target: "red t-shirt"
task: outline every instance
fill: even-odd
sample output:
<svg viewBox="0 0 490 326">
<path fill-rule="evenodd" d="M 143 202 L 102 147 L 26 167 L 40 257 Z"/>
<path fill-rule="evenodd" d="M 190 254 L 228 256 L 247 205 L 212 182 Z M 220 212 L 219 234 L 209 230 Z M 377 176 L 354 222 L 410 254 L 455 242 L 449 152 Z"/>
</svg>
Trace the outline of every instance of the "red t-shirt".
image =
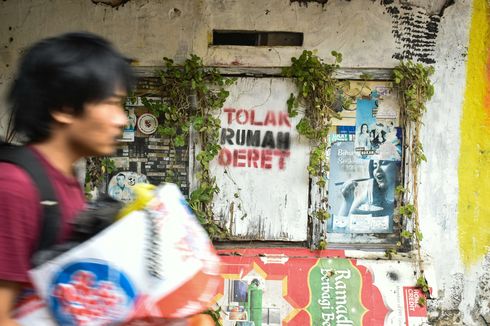
<svg viewBox="0 0 490 326">
<path fill-rule="evenodd" d="M 19 167 L 10 163 L 0 162 L 0 280 L 4 280 L 25 283 L 29 282 L 28 271 L 31 267 L 30 260 L 39 240 L 41 215 L 42 209 L 40 203 L 40 197 L 37 188 L 26 171 Z M 51 182 L 60 207 L 61 228 L 59 238 L 60 242 L 67 240 L 71 231 L 70 221 L 85 207 L 85 201 L 81 187 L 76 177 L 67 177 L 54 167 L 37 151 L 31 148 L 39 158 Z"/>
</svg>

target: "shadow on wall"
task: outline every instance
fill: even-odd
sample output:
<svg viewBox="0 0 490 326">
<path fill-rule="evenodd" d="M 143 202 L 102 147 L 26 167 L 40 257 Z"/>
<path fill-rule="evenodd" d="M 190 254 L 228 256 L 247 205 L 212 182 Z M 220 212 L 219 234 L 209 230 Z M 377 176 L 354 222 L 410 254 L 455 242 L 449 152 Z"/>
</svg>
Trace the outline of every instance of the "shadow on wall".
<svg viewBox="0 0 490 326">
<path fill-rule="evenodd" d="M 129 1 L 130 0 L 90 0 L 95 4 L 101 4 L 110 6 L 114 8 L 118 7 L 125 4 L 125 3 Z"/>
</svg>

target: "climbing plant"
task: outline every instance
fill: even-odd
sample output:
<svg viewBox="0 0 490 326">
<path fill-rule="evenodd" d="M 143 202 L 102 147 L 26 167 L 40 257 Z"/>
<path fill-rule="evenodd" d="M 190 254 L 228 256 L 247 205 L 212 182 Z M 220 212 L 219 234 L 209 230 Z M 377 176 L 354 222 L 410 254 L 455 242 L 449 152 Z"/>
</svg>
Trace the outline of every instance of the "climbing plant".
<svg viewBox="0 0 490 326">
<path fill-rule="evenodd" d="M 311 51 L 304 50 L 298 58 L 291 58 L 292 65 L 283 69 L 284 75 L 293 79 L 298 91 L 297 95 L 291 94 L 287 101 L 288 113 L 291 118 L 298 115 L 300 107 L 304 108 L 302 117 L 296 126 L 298 133 L 309 140 L 311 146 L 309 163 L 307 168 L 309 175 L 315 179 L 318 186 L 322 189 L 326 184 L 325 174 L 329 170 L 326 154 L 329 129 L 333 118 L 340 119 L 340 111 L 344 108 L 348 108 L 353 101 L 349 96 L 345 96 L 344 89 L 348 83 L 334 78 L 334 73 L 339 67 L 342 60 L 342 55 L 334 50 L 331 54 L 334 58 L 334 62 L 330 64 L 325 62 Z M 312 212 L 312 216 L 323 222 L 331 216 L 325 208 L 320 208 Z M 316 246 L 320 249 L 325 249 L 326 243 L 324 235 Z"/>
<path fill-rule="evenodd" d="M 304 114 L 296 126 L 299 134 L 309 140 L 311 144 L 310 159 L 307 169 L 310 175 L 317 178 L 317 183 L 321 188 L 326 185 L 325 173 L 328 169 L 326 157 L 326 151 L 328 132 L 333 118 L 340 118 L 339 112 L 345 107 L 350 107 L 351 99 L 343 96 L 343 89 L 346 83 L 334 78 L 334 73 L 342 60 L 342 54 L 333 51 L 334 62 L 330 64 L 326 63 L 312 52 L 306 50 L 298 57 L 291 58 L 292 66 L 283 68 L 283 74 L 287 77 L 292 77 L 298 90 L 298 95 L 291 94 L 287 102 L 288 113 L 291 118 L 297 116 L 299 105 L 304 108 Z"/>
<path fill-rule="evenodd" d="M 299 134 L 310 140 L 311 147 L 308 171 L 311 176 L 316 178 L 318 186 L 324 187 L 326 183 L 324 176 L 328 168 L 326 157 L 327 136 L 332 119 L 340 117 L 339 112 L 344 109 L 348 109 L 357 95 L 348 95 L 349 84 L 334 78 L 335 70 L 339 68 L 342 58 L 341 54 L 337 52 L 331 52 L 335 59 L 334 64 L 326 64 L 310 51 L 303 51 L 300 57 L 291 59 L 292 65 L 283 69 L 284 76 L 293 78 L 298 90 L 298 95 L 291 94 L 287 102 L 288 112 L 291 117 L 297 116 L 299 106 L 304 108 L 304 115 L 296 126 Z M 404 241 L 411 239 L 415 247 L 418 256 L 420 276 L 424 280 L 420 254 L 420 244 L 422 237 L 419 226 L 419 219 L 417 211 L 417 174 L 420 163 L 426 160 L 420 140 L 419 133 L 422 117 L 426 110 L 425 103 L 433 96 L 434 89 L 429 77 L 435 72 L 433 68 L 409 61 L 401 62 L 394 70 L 394 80 L 398 90 L 403 123 L 410 132 L 406 138 L 409 144 L 411 166 L 413 202 L 398 206 L 399 215 L 395 218 L 400 221 L 402 217 L 413 220 L 413 231 L 404 230 L 396 247 L 401 247 Z M 311 214 L 322 222 L 329 217 L 329 213 L 324 209 L 319 209 Z M 403 197 L 407 190 L 400 185 L 396 190 L 398 198 Z M 326 247 L 326 241 L 323 235 L 316 246 L 321 249 Z M 386 253 L 389 258 L 397 252 L 397 248 L 390 248 Z M 364 75 L 360 77 L 366 81 L 370 77 Z M 427 286 L 421 286 L 422 291 L 426 292 Z"/>
<path fill-rule="evenodd" d="M 173 149 L 185 146 L 189 138 L 195 135 L 198 139 L 199 149 L 196 158 L 199 169 L 195 176 L 197 180 L 197 187 L 189 194 L 189 203 L 201 223 L 208 232 L 211 238 L 222 237 L 226 235 L 226 231 L 213 221 L 212 205 L 214 196 L 219 190 L 214 176 L 211 175 L 209 168 L 210 163 L 220 151 L 219 136 L 221 122 L 217 115 L 229 94 L 225 88 L 233 83 L 235 79 L 223 77 L 217 69 L 205 69 L 201 58 L 192 54 L 182 65 L 178 65 L 168 58 L 164 58 L 164 68 L 157 72 L 160 80 L 159 96 L 163 99 L 161 100 L 142 98 L 142 102 L 149 111 L 159 118 L 158 134 L 169 139 Z M 168 175 L 172 176 L 174 171 L 167 171 Z"/>
<path fill-rule="evenodd" d="M 434 73 L 434 68 L 410 61 L 402 62 L 394 68 L 394 79 L 395 83 L 398 87 L 398 95 L 402 116 L 402 121 L 406 127 L 406 141 L 409 147 L 408 149 L 412 179 L 411 196 L 412 202 L 407 203 L 398 207 L 399 215 L 412 221 L 413 228 L 412 231 L 405 230 L 401 232 L 401 241 L 411 240 L 417 255 L 418 275 L 417 286 L 424 292 L 425 296 L 430 298 L 429 287 L 424 276 L 424 270 L 420 244 L 423 237 L 420 230 L 419 215 L 417 210 L 418 184 L 418 168 L 422 161 L 427 161 L 420 140 L 420 130 L 423 115 L 426 111 L 426 102 L 430 100 L 434 93 L 434 88 L 429 77 Z M 402 195 L 408 193 L 404 187 L 397 188 L 398 193 Z M 425 297 L 418 304 L 425 305 Z"/>
<path fill-rule="evenodd" d="M 101 186 L 105 178 L 113 173 L 115 169 L 115 163 L 112 159 L 105 157 L 90 157 L 86 159 L 86 168 L 84 192 L 87 199 L 92 199 L 92 191 L 96 188 Z"/>
</svg>

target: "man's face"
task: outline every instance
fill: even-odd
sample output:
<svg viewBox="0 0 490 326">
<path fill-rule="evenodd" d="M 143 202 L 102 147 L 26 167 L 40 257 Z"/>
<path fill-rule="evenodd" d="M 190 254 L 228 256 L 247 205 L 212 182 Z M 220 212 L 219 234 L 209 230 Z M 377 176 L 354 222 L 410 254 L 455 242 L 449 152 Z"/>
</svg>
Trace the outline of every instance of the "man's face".
<svg viewBox="0 0 490 326">
<path fill-rule="evenodd" d="M 120 91 L 116 91 L 113 96 L 99 102 L 85 104 L 84 111 L 80 116 L 73 117 L 72 123 L 67 127 L 66 134 L 71 144 L 71 148 L 80 156 L 109 155 L 113 153 L 117 145 L 117 140 L 121 135 L 122 129 L 127 123 L 127 117 L 124 111 L 123 104 L 125 93 Z"/>
<path fill-rule="evenodd" d="M 124 181 L 125 177 L 123 176 L 117 176 L 116 179 L 117 181 L 117 185 L 122 188 L 123 186 L 124 188 Z"/>
</svg>

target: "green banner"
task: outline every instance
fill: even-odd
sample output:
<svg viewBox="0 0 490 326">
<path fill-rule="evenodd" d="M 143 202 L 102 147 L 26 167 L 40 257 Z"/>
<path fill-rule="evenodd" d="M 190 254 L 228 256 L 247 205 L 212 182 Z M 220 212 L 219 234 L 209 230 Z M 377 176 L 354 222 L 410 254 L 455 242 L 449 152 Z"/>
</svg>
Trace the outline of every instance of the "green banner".
<svg viewBox="0 0 490 326">
<path fill-rule="evenodd" d="M 308 277 L 308 281 L 311 301 L 305 310 L 310 314 L 312 325 L 332 326 L 353 325 L 362 325 L 363 316 L 367 311 L 361 301 L 362 279 L 360 271 L 347 259 L 319 259 L 316 265 L 311 268 Z"/>
</svg>

